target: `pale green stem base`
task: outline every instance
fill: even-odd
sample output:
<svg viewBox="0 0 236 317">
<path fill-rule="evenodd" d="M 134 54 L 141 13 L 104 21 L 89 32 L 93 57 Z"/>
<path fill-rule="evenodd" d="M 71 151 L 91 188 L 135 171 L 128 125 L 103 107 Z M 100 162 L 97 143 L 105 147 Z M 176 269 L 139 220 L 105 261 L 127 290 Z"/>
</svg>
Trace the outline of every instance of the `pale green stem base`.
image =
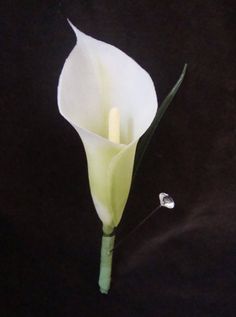
<svg viewBox="0 0 236 317">
<path fill-rule="evenodd" d="M 100 268 L 99 281 L 98 283 L 100 288 L 100 292 L 103 294 L 108 294 L 108 292 L 110 288 L 111 280 L 112 264 L 112 260 L 113 252 L 111 252 L 114 247 L 115 235 L 106 235 L 105 233 L 102 237 L 101 253 Z"/>
</svg>

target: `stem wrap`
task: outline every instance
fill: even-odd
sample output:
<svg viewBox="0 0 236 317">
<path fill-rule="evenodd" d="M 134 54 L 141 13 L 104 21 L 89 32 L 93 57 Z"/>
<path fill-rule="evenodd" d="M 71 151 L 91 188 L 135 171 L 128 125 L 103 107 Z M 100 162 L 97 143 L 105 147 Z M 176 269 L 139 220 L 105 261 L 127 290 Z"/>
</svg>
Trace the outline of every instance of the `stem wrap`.
<svg viewBox="0 0 236 317">
<path fill-rule="evenodd" d="M 109 252 L 114 248 L 115 235 L 102 235 L 101 253 L 100 268 L 99 281 L 98 283 L 100 287 L 100 292 L 104 294 L 107 294 L 110 288 L 111 278 L 112 266 L 112 262 L 113 252 Z"/>
</svg>

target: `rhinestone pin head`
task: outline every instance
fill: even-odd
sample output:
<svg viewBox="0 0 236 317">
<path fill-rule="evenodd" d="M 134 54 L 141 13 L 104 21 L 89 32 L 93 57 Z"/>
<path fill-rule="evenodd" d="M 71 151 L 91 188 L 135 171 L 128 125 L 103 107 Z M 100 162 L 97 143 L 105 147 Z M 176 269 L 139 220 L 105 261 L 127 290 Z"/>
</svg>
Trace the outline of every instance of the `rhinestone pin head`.
<svg viewBox="0 0 236 317">
<path fill-rule="evenodd" d="M 175 203 L 172 197 L 170 196 L 166 193 L 160 193 L 159 196 L 160 204 L 161 206 L 169 209 L 173 209 L 175 207 Z"/>
</svg>

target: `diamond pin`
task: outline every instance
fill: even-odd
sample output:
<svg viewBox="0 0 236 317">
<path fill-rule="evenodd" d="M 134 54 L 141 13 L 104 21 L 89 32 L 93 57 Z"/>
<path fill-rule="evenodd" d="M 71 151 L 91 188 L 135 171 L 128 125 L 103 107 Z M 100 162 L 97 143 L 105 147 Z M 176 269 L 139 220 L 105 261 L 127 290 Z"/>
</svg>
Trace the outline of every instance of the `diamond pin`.
<svg viewBox="0 0 236 317">
<path fill-rule="evenodd" d="M 170 196 L 166 193 L 163 192 L 159 194 L 160 205 L 163 207 L 170 209 L 173 209 L 175 207 L 175 203 L 172 197 Z"/>
</svg>

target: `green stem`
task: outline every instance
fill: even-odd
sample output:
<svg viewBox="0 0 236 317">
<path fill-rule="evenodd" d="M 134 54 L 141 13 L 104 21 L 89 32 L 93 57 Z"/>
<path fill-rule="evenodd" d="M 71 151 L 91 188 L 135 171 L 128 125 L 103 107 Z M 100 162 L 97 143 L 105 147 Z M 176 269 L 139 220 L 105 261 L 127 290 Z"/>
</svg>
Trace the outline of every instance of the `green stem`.
<svg viewBox="0 0 236 317">
<path fill-rule="evenodd" d="M 112 233 L 106 234 L 108 233 L 103 233 L 102 239 L 101 250 L 100 268 L 99 281 L 98 283 L 100 288 L 100 292 L 103 294 L 108 294 L 108 292 L 110 288 L 111 280 L 112 264 L 112 260 L 113 252 L 110 251 L 114 248 L 115 235 Z M 103 232 L 105 231 L 103 227 Z"/>
</svg>

